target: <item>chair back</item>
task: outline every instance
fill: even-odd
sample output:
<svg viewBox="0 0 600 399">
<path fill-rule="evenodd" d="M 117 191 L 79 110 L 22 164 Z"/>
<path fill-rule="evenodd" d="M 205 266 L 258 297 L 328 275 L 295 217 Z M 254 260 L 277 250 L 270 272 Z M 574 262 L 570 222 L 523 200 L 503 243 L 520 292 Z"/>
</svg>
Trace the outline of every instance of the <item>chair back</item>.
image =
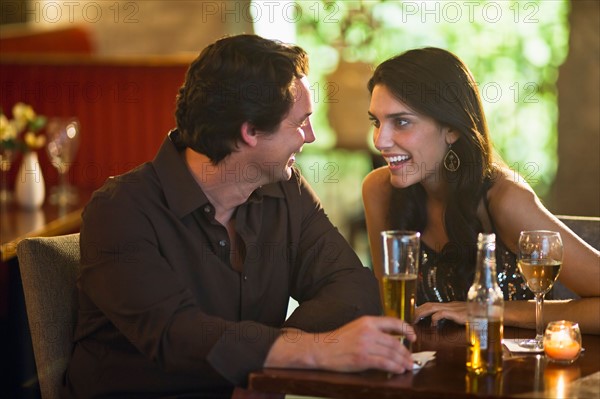
<svg viewBox="0 0 600 399">
<path fill-rule="evenodd" d="M 587 217 L 563 215 L 557 215 L 558 219 L 562 221 L 568 227 L 581 238 L 596 249 L 600 249 L 600 218 L 596 217 Z M 557 281 L 551 291 L 546 297 L 550 299 L 577 299 L 581 297 L 565 286 L 559 281 Z"/>
<path fill-rule="evenodd" d="M 73 335 L 76 322 L 78 303 L 76 284 L 80 258 L 79 233 L 61 236 L 23 239 L 17 246 L 17 252 L 34 354 L 42 399 L 58 399 L 64 376 L 73 348 Z"/>
<path fill-rule="evenodd" d="M 600 217 L 591 217 L 575 216 L 559 215 L 557 217 L 582 239 L 598 250 L 600 250 Z"/>
</svg>

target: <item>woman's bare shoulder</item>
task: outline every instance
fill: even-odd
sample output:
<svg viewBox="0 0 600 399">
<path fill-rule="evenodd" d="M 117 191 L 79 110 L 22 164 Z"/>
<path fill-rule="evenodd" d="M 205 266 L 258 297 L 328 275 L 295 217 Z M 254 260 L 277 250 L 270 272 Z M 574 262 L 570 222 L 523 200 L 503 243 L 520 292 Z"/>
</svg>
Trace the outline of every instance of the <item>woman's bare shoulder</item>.
<svg viewBox="0 0 600 399">
<path fill-rule="evenodd" d="M 492 177 L 492 184 L 488 192 L 488 198 L 491 205 L 496 205 L 501 207 L 514 205 L 513 201 L 518 200 L 518 201 L 525 200 L 529 201 L 535 198 L 535 194 L 533 190 L 526 180 L 517 173 L 507 167 L 498 167 L 495 171 Z"/>
<path fill-rule="evenodd" d="M 370 172 L 363 181 L 362 190 L 362 198 L 368 227 L 377 224 L 378 231 L 381 230 L 380 226 L 383 222 L 386 216 L 389 207 L 392 190 L 390 179 L 389 170 L 385 167 L 381 167 Z"/>
<path fill-rule="evenodd" d="M 362 185 L 363 196 L 367 196 L 370 198 L 376 198 L 381 195 L 386 193 L 390 193 L 392 189 L 390 182 L 390 175 L 387 166 L 385 166 L 374 170 L 369 173 L 364 179 Z"/>
<path fill-rule="evenodd" d="M 386 182 L 389 184 L 390 173 L 387 166 L 383 166 L 369 172 L 365 178 L 364 177 L 363 186 L 366 184 L 371 185 L 375 184 L 378 185 L 381 183 Z"/>
<path fill-rule="evenodd" d="M 512 249 L 516 244 L 515 237 L 518 237 L 520 231 L 531 229 L 538 229 L 538 226 L 545 226 L 552 218 L 551 214 L 547 211 L 527 181 L 516 173 L 507 168 L 502 169 L 498 169 L 495 175 L 492 179 L 493 183 L 488 192 L 489 211 L 497 229 L 506 244 Z"/>
</svg>

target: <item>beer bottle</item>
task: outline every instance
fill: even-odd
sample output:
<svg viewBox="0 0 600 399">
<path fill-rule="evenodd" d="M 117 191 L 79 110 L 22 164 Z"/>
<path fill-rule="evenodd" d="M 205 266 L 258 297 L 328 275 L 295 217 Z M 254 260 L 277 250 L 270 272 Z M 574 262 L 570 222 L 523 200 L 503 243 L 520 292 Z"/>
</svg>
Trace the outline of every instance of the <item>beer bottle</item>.
<svg viewBox="0 0 600 399">
<path fill-rule="evenodd" d="M 468 292 L 467 301 L 467 321 L 466 325 L 467 345 L 467 358 L 466 365 L 469 372 L 477 374 L 493 374 L 502 371 L 502 350 L 504 301 L 502 292 L 497 282 L 495 252 L 495 234 L 488 234 L 480 233 L 478 237 L 477 252 L 477 260 L 474 281 Z"/>
</svg>

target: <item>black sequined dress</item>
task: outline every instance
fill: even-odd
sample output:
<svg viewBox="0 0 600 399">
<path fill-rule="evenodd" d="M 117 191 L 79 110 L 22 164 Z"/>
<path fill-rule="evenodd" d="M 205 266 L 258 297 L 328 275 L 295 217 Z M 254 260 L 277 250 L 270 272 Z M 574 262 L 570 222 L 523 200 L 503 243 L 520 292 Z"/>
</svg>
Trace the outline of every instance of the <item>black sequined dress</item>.
<svg viewBox="0 0 600 399">
<path fill-rule="evenodd" d="M 421 241 L 421 253 L 418 280 L 417 295 L 417 306 L 427 302 L 437 302 L 466 301 L 468 290 L 473 281 L 476 252 L 476 243 L 461 245 L 448 243 L 442 249 L 437 251 L 431 248 Z M 506 300 L 519 300 L 532 299 L 533 295 L 526 285 L 517 267 L 515 254 L 511 252 L 496 233 L 496 264 L 497 280 Z M 488 207 L 487 199 L 484 195 L 484 201 L 487 211 Z M 495 234 L 493 223 L 490 219 L 491 229 Z M 466 270 L 463 265 L 470 265 L 470 268 Z"/>
</svg>

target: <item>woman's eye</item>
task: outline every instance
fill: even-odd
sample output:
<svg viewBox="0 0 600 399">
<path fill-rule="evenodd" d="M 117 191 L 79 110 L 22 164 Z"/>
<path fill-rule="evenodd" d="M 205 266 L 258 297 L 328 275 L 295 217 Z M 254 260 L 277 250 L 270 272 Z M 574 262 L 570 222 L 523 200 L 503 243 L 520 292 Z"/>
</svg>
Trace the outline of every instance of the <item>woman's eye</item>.
<svg viewBox="0 0 600 399">
<path fill-rule="evenodd" d="M 402 127 L 408 124 L 409 122 L 408 120 L 404 119 L 396 119 L 395 123 L 396 123 L 397 126 Z"/>
</svg>

